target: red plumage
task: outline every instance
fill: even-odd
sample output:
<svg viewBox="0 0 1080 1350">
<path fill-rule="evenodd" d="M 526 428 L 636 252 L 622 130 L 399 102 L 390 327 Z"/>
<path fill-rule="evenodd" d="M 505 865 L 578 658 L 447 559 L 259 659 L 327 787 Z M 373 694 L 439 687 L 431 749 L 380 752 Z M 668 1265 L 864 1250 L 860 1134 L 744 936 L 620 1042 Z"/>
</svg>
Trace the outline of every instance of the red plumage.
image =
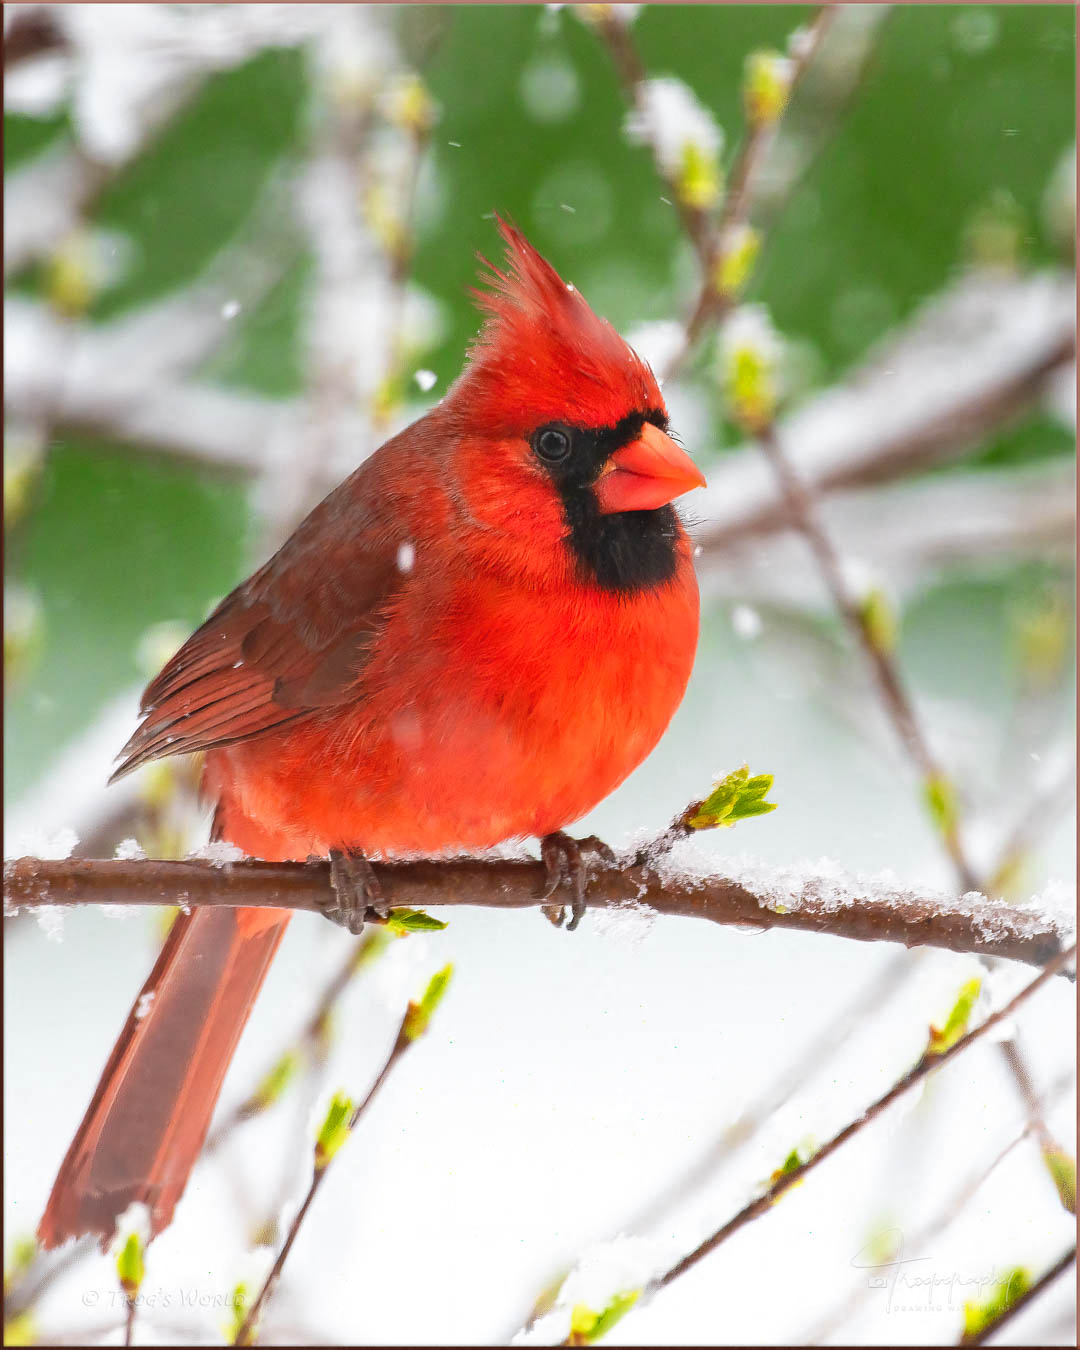
<svg viewBox="0 0 1080 1350">
<path fill-rule="evenodd" d="M 118 774 L 159 755 L 205 750 L 204 791 L 215 804 L 217 833 L 252 855 L 283 861 L 348 848 L 383 857 L 479 849 L 513 838 L 552 833 L 584 815 L 637 767 L 663 733 L 685 690 L 697 642 L 698 600 L 688 541 L 678 525 L 619 503 L 664 502 L 703 480 L 663 432 L 664 404 L 652 371 L 513 228 L 500 223 L 508 258 L 479 299 L 488 317 L 465 370 L 439 406 L 381 448 L 319 505 L 270 561 L 232 593 L 146 689 L 143 722 L 127 746 Z M 40 1234 L 48 1246 L 84 1230 L 110 1235 L 115 1218 L 133 1199 L 150 1204 L 155 1232 L 166 1226 L 205 1136 L 227 1062 L 288 917 L 241 909 L 228 927 L 209 909 L 185 920 L 154 968 L 149 1015 L 128 1024 L 57 1180 Z M 627 437 L 578 485 L 547 464 L 535 448 L 538 427 L 566 427 L 587 446 Z M 215 988 L 186 993 L 193 951 L 216 922 L 221 964 Z M 633 579 L 638 530 L 660 562 L 656 580 L 623 584 L 588 566 L 592 548 Z M 153 1065 L 174 1046 L 195 1057 L 190 1073 L 166 1080 Z M 139 1106 L 153 1085 L 157 1106 Z"/>
</svg>

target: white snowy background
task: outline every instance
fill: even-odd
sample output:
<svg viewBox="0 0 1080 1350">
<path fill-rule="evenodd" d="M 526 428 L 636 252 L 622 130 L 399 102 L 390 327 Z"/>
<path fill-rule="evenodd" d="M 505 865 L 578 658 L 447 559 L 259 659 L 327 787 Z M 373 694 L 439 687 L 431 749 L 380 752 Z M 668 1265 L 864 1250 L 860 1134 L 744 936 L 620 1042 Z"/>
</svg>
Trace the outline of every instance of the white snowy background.
<svg viewBox="0 0 1080 1350">
<path fill-rule="evenodd" d="M 900 986 L 879 997 L 899 949 L 781 931 L 736 931 L 689 920 L 590 914 L 574 935 L 550 927 L 541 914 L 451 909 L 445 932 L 402 939 L 342 997 L 329 1062 L 197 1167 L 173 1226 L 151 1247 L 136 1334 L 140 1343 L 220 1343 L 235 1282 L 257 1282 L 271 1260 L 250 1235 L 271 1214 L 288 1221 L 308 1182 L 313 1128 L 334 1089 L 361 1095 L 382 1064 L 406 1002 L 449 960 L 455 979 L 428 1035 L 406 1056 L 337 1160 L 305 1223 L 264 1323 L 263 1343 L 505 1343 L 523 1327 L 541 1290 L 581 1260 L 563 1299 L 594 1304 L 661 1271 L 739 1209 L 796 1145 L 822 1144 L 914 1063 L 965 979 L 984 977 L 983 1012 L 1007 999 L 1032 973 L 943 952 L 912 952 Z M 1028 1118 L 992 1041 L 985 1041 L 901 1102 L 765 1215 L 610 1332 L 609 1343 L 949 1343 L 960 1334 L 963 1304 L 1015 1264 L 1039 1274 L 1074 1240 L 1033 1139 L 1022 1140 L 959 1210 L 950 1197 L 1020 1135 Z M 953 891 L 955 881 L 919 802 L 919 787 L 858 660 L 834 624 L 801 539 L 780 533 L 712 555 L 709 534 L 770 500 L 769 479 L 751 446 L 733 451 L 687 514 L 702 540 L 703 634 L 689 694 L 657 752 L 577 829 L 618 844 L 659 831 L 713 776 L 744 764 L 775 775 L 776 813 L 695 843 L 718 867 L 749 854 L 764 868 L 892 872 L 908 887 Z M 880 577 L 904 612 L 899 658 L 935 746 L 965 790 L 972 854 L 986 867 L 1026 805 L 1063 781 L 1072 755 L 1070 674 L 1030 724 L 1016 718 L 1015 663 L 996 606 L 970 585 L 1034 557 L 1061 571 L 1071 529 L 1072 478 L 1053 459 L 1006 480 L 939 476 L 834 496 L 825 508 L 858 585 Z M 384 367 L 369 338 L 395 322 L 395 292 L 371 233 L 343 224 L 334 159 L 314 156 L 306 171 L 307 228 L 324 246 L 308 338 L 349 369 L 353 399 L 334 404 L 317 473 L 290 460 L 289 448 L 311 411 L 180 379 L 236 317 L 236 270 L 83 335 L 56 360 L 64 334 L 38 299 L 8 295 L 7 411 L 44 438 L 63 403 L 127 432 L 184 439 L 208 457 L 256 455 L 255 519 L 269 540 L 300 501 L 343 473 Z M 155 913 L 90 910 L 6 922 L 5 1223 L 9 1240 L 34 1231 L 62 1154 L 161 937 Z M 197 15 L 157 6 L 82 6 L 62 18 L 70 49 L 30 61 L 13 92 L 23 112 L 70 98 L 81 151 L 97 165 L 125 162 L 190 94 L 190 83 L 275 43 L 308 43 L 315 70 L 393 72 L 401 60 L 390 21 L 349 7 L 205 7 Z M 959 277 L 864 360 L 856 377 L 795 402 L 787 428 L 804 473 L 812 478 L 1012 377 L 1071 325 L 1071 277 L 1051 266 L 1025 275 Z M 113 755 L 134 724 L 135 689 L 116 691 L 84 729 L 62 738 L 7 806 L 5 855 L 50 848 L 64 829 L 91 834 L 136 785 L 103 791 Z M 352 941 L 321 919 L 296 916 L 225 1084 L 221 1113 L 237 1105 L 301 1027 Z M 1017 1025 L 1054 1134 L 1075 1153 L 1073 987 L 1058 979 L 1026 1005 Z M 120 1343 L 123 1308 L 110 1259 L 92 1255 L 55 1281 L 33 1312 L 42 1339 Z M 6 186 L 10 274 L 65 236 L 79 208 L 71 163 L 51 177 L 27 167 Z M 1071 799 L 1046 805 L 1024 879 L 1024 894 L 1059 913 L 1076 891 Z M 800 1086 L 726 1162 L 677 1204 L 653 1208 L 750 1103 L 793 1070 Z M 1007 1343 L 1074 1344 L 1071 1276 L 1008 1327 Z M 667 387 L 674 425 L 690 448 L 711 443 L 713 406 L 698 382 Z M 1070 433 L 1074 395 L 1067 361 L 1037 398 L 1042 414 Z M 889 1226 L 904 1233 L 903 1265 L 867 1272 L 866 1244 Z M 406 325 L 419 349 L 437 327 L 438 305 L 412 289 Z M 404 424 L 442 391 L 421 364 L 392 425 Z M 561 78 L 530 70 L 520 96 L 542 121 Z M 671 333 L 653 323 L 635 336 L 660 365 Z M 826 1054 L 820 1034 L 848 1006 L 860 1009 Z"/>
</svg>

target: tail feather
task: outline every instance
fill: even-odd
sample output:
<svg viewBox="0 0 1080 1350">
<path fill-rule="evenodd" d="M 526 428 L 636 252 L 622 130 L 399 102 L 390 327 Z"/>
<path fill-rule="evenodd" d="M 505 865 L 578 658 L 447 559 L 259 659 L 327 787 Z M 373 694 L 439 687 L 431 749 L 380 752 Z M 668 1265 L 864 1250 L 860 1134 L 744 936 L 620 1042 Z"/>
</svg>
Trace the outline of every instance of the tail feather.
<svg viewBox="0 0 1080 1350">
<path fill-rule="evenodd" d="M 84 1233 L 98 1234 L 105 1245 L 115 1232 L 117 1218 L 135 1201 L 149 1207 L 152 1236 L 168 1226 L 206 1136 L 227 1067 L 290 916 L 281 910 L 208 908 L 178 917 L 114 1048 L 87 1111 L 59 1171 L 38 1231 L 42 1245 L 49 1249 Z"/>
</svg>

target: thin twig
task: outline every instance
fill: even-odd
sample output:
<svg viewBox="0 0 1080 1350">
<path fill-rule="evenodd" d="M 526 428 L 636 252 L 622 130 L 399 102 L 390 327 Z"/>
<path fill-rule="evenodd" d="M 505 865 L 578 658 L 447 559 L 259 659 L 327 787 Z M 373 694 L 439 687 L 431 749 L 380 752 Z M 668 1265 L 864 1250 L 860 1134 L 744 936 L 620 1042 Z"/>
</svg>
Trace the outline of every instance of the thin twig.
<svg viewBox="0 0 1080 1350">
<path fill-rule="evenodd" d="M 772 467 L 797 528 L 801 530 L 814 556 L 833 602 L 860 646 L 873 673 L 882 703 L 904 747 L 926 783 L 944 782 L 944 773 L 928 743 L 895 663 L 882 644 L 876 641 L 844 576 L 842 562 L 819 518 L 809 494 L 784 451 L 771 423 L 760 432 L 759 442 Z M 976 874 L 966 855 L 957 828 L 951 824 L 943 831 L 943 838 L 964 891 L 978 890 Z"/>
<path fill-rule="evenodd" d="M 917 1063 L 859 1116 L 840 1131 L 808 1159 L 793 1170 L 780 1176 L 771 1186 L 652 1284 L 658 1289 L 666 1287 L 688 1271 L 743 1227 L 769 1210 L 777 1200 L 927 1076 L 945 1065 L 983 1037 L 998 1024 L 1014 1015 L 1020 1006 L 1075 955 L 1076 943 L 1060 954 L 1010 1001 L 940 1054 L 924 1053 Z"/>
<path fill-rule="evenodd" d="M 1025 1058 L 1021 1052 L 1015 1039 L 1011 1038 L 1001 1042 L 1001 1052 L 1016 1083 L 1027 1112 L 1030 1131 L 1035 1135 L 1041 1149 L 1045 1152 L 1056 1150 L 1058 1146 L 1045 1121 L 1043 1102 L 1032 1077 Z"/>
<path fill-rule="evenodd" d="M 714 1180 L 765 1121 L 775 1115 L 847 1042 L 854 1031 L 864 1024 L 868 1010 L 878 1011 L 911 974 L 913 958 L 904 953 L 889 961 L 865 988 L 861 989 L 796 1056 L 786 1070 L 741 1111 L 735 1120 L 725 1126 L 717 1139 L 662 1195 L 657 1197 L 625 1227 L 628 1234 L 649 1228 L 686 1197 L 700 1188 L 706 1180 Z"/>
<path fill-rule="evenodd" d="M 323 1042 L 331 1015 L 337 1003 L 357 973 L 361 969 L 375 939 L 370 935 L 358 944 L 351 944 L 347 958 L 326 984 L 312 1013 L 284 1053 L 306 1054 Z M 229 1115 L 217 1125 L 207 1140 L 203 1152 L 207 1156 L 219 1149 L 229 1134 L 238 1126 L 263 1111 L 268 1103 L 258 1085 Z M 258 1081 L 263 1084 L 283 1057 L 279 1054 Z"/>
<path fill-rule="evenodd" d="M 4 1323 L 10 1322 L 33 1307 L 52 1286 L 76 1264 L 97 1251 L 97 1242 L 93 1236 L 85 1236 L 57 1251 L 45 1251 L 39 1248 L 29 1266 L 4 1293 L 3 1309 Z"/>
<path fill-rule="evenodd" d="M 912 968 L 912 959 L 905 953 L 895 958 L 829 1022 L 810 1044 L 800 1048 L 796 1057 L 784 1072 L 764 1089 L 757 1099 L 746 1106 L 735 1120 L 724 1128 L 713 1142 L 665 1191 L 648 1202 L 620 1231 L 628 1235 L 644 1232 L 666 1216 L 685 1198 L 719 1175 L 767 1119 L 773 1116 L 846 1042 L 854 1030 L 863 1023 L 868 1008 L 878 1010 L 907 977 Z M 536 1304 L 522 1327 L 517 1327 L 508 1340 L 518 1333 L 530 1331 L 541 1315 Z"/>
<path fill-rule="evenodd" d="M 981 1345 L 994 1336 L 1015 1316 L 1043 1293 L 1063 1274 L 1069 1269 L 1075 1267 L 1077 1251 L 1075 1243 L 1044 1275 L 1010 1305 L 1002 1314 L 973 1336 L 963 1335 L 957 1344 L 965 1346 L 974 1346 Z"/>
<path fill-rule="evenodd" d="M 925 1248 L 957 1219 L 978 1191 L 1012 1152 L 1033 1132 L 1033 1124 L 1029 1121 L 991 1160 L 968 1177 L 949 1197 L 934 1216 L 921 1227 L 911 1239 L 904 1237 L 905 1249 L 918 1251 Z M 802 1344 L 817 1346 L 825 1344 L 859 1306 L 866 1291 L 866 1287 L 856 1287 L 840 1306 L 828 1314 L 806 1337 Z M 1071 1072 L 1059 1079 L 1045 1095 L 1048 1101 L 1064 1092 L 1074 1082 Z M 887 1268 L 893 1262 L 884 1260 L 867 1269 Z M 895 1259 L 899 1259 L 903 1252 L 896 1250 Z"/>
<path fill-rule="evenodd" d="M 641 912 L 642 906 L 661 914 L 700 918 L 728 926 L 783 927 L 863 941 L 887 941 L 1015 960 L 1038 966 L 1056 957 L 1072 933 L 1044 911 L 1018 908 L 1001 901 L 960 901 L 930 892 L 907 892 L 852 877 L 846 895 L 836 877 L 802 876 L 792 882 L 760 884 L 717 875 L 687 877 L 631 864 L 593 868 L 586 894 L 587 907 Z M 5 862 L 5 896 L 8 907 L 95 904 L 101 905 L 262 906 L 322 913 L 333 904 L 329 865 L 248 861 L 217 865 L 199 861 L 44 860 L 24 858 Z M 388 901 L 397 906 L 468 905 L 508 909 L 533 908 L 544 904 L 544 866 L 537 861 L 462 858 L 374 864 L 374 871 Z"/>
<path fill-rule="evenodd" d="M 831 598 L 861 649 L 873 673 L 881 702 L 908 756 L 921 775 L 928 800 L 936 788 L 951 794 L 950 784 L 925 735 L 892 653 L 874 635 L 867 614 L 858 604 L 845 579 L 841 559 L 816 510 L 815 504 L 787 457 L 772 423 L 759 433 L 759 440 L 797 525 L 813 553 Z M 964 892 L 981 892 L 986 884 L 970 861 L 962 839 L 959 807 L 952 805 L 942 813 L 939 835 Z M 1040 1117 L 1038 1101 L 1022 1053 L 1014 1036 L 1000 1042 L 1000 1052 L 1033 1119 Z M 1042 1122 L 1039 1138 L 1045 1147 L 1055 1146 L 1048 1127 Z"/>
<path fill-rule="evenodd" d="M 265 1305 L 272 1294 L 307 1213 L 319 1188 L 328 1172 L 331 1159 L 321 1166 L 316 1165 L 308 1191 L 290 1226 L 284 1243 L 255 1301 L 247 1312 L 235 1338 L 235 1344 L 243 1346 L 253 1343 L 253 1331 Z M 402 1019 L 392 1048 L 383 1066 L 364 1099 L 355 1107 L 348 1121 L 347 1129 L 350 1136 L 363 1114 L 379 1092 L 394 1066 L 413 1042 L 406 1034 L 407 1013 Z"/>
<path fill-rule="evenodd" d="M 680 373 L 696 344 L 710 325 L 720 322 L 733 305 L 736 297 L 718 287 L 715 262 L 724 241 L 735 229 L 748 221 L 752 204 L 752 185 L 766 154 L 774 142 L 780 123 L 779 119 L 771 123 L 755 123 L 749 127 L 741 142 L 732 166 L 719 221 L 710 236 L 699 293 L 685 325 L 681 346 L 663 371 L 664 380 L 672 379 Z M 808 28 L 793 68 L 786 106 L 790 106 L 791 99 L 818 50 L 834 14 L 834 7 L 827 4 L 820 7 L 817 15 Z"/>
<path fill-rule="evenodd" d="M 748 220 L 752 201 L 752 185 L 763 161 L 774 142 L 780 122 L 757 121 L 750 125 L 740 143 L 731 167 L 719 220 L 712 232 L 699 294 L 685 326 L 683 344 L 664 372 L 665 380 L 678 374 L 707 325 L 720 321 L 734 303 L 735 297 L 718 289 L 716 282 L 715 263 L 717 251 L 731 231 Z M 817 52 L 835 13 L 833 6 L 826 4 L 821 6 L 807 29 L 794 61 L 789 88 L 787 106 Z"/>
<path fill-rule="evenodd" d="M 637 111 L 644 124 L 646 71 L 628 25 L 606 9 L 600 8 L 595 26 L 607 48 L 627 103 Z M 678 212 L 683 230 L 693 245 L 706 275 L 710 272 L 714 249 L 714 234 L 707 212 L 684 202 L 677 180 L 666 167 L 655 143 L 649 142 L 656 172 L 671 193 L 671 200 Z"/>
</svg>

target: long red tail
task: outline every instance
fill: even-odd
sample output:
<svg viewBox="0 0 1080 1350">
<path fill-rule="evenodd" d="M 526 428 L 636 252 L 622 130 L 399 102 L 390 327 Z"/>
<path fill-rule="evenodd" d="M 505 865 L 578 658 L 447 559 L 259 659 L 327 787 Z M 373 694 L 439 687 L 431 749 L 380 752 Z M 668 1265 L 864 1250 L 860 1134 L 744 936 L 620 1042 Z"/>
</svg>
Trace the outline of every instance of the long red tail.
<svg viewBox="0 0 1080 1350">
<path fill-rule="evenodd" d="M 167 1227 L 204 1141 L 227 1067 L 290 916 L 288 912 L 254 908 L 207 908 L 179 915 L 111 1055 L 87 1111 L 59 1171 L 39 1229 L 40 1242 L 49 1249 L 83 1233 L 99 1233 L 104 1244 L 113 1236 L 117 1218 L 135 1201 L 150 1209 L 152 1235 Z"/>
</svg>

